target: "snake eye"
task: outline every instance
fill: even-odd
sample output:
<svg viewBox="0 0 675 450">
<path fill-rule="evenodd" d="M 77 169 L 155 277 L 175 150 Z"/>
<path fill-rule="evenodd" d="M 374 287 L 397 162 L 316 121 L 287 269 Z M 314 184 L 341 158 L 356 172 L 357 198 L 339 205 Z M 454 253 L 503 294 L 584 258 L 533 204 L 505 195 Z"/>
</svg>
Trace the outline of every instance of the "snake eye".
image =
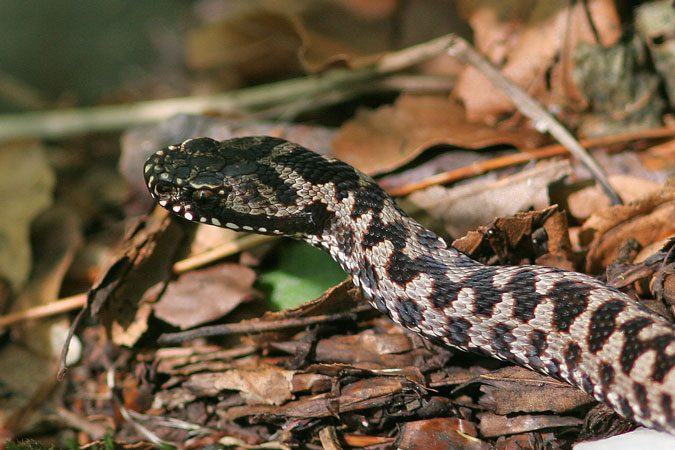
<svg viewBox="0 0 675 450">
<path fill-rule="evenodd" d="M 205 189 L 199 189 L 194 191 L 192 195 L 192 199 L 203 207 L 207 207 L 212 206 L 217 202 L 217 196 L 211 190 Z"/>
</svg>

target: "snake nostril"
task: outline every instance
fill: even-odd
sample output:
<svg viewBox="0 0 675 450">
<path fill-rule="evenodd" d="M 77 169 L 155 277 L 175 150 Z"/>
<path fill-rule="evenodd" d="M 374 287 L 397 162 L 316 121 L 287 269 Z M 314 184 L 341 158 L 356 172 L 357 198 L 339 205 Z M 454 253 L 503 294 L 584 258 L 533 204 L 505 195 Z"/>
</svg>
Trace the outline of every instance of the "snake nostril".
<svg viewBox="0 0 675 450">
<path fill-rule="evenodd" d="M 165 195 L 170 193 L 174 190 L 174 186 L 170 183 L 162 181 L 159 181 L 156 185 L 154 189 L 155 193 L 158 195 Z"/>
</svg>

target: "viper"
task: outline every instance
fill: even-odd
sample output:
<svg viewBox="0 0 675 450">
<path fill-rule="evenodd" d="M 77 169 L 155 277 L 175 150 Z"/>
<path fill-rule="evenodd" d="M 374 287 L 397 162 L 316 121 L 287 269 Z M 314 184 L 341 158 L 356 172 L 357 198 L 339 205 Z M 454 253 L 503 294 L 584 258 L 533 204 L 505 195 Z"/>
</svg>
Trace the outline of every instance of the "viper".
<svg viewBox="0 0 675 450">
<path fill-rule="evenodd" d="M 552 267 L 536 266 L 486 266 L 468 257 L 408 216 L 371 178 L 339 160 L 323 156 L 283 139 L 263 136 L 235 138 L 219 142 L 209 138 L 196 138 L 155 152 L 144 165 L 144 177 L 150 193 L 162 207 L 190 221 L 243 231 L 294 237 L 327 251 L 350 276 L 368 302 L 400 325 L 428 339 L 463 350 L 484 353 L 557 378 L 579 388 L 613 408 L 617 413 L 642 425 L 675 434 L 675 326 L 625 294 L 589 276 Z"/>
</svg>

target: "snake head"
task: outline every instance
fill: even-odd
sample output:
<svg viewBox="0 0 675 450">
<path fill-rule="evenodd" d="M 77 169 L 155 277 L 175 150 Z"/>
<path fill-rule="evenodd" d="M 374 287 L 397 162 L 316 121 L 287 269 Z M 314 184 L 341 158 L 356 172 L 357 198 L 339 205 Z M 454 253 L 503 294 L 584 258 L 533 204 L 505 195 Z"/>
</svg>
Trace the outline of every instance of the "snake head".
<svg viewBox="0 0 675 450">
<path fill-rule="evenodd" d="M 196 138 L 159 150 L 148 159 L 144 167 L 144 175 L 147 187 L 158 204 L 173 213 L 193 222 L 204 223 L 236 230 L 303 238 L 321 233 L 331 215 L 328 202 L 323 201 L 326 183 L 317 184 L 310 179 L 319 175 L 325 178 L 327 174 L 322 172 L 322 165 L 331 165 L 333 161 L 285 140 L 268 137 L 243 137 L 219 142 L 209 138 Z M 344 179 L 337 173 L 337 180 Z"/>
</svg>

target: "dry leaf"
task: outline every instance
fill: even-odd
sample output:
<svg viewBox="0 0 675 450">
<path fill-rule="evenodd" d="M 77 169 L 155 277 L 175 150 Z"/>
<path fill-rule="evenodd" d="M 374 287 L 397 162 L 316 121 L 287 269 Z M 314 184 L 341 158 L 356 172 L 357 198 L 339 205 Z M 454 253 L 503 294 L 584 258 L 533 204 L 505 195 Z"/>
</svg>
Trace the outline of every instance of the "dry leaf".
<svg viewBox="0 0 675 450">
<path fill-rule="evenodd" d="M 584 392 L 565 383 L 521 367 L 509 366 L 480 376 L 481 387 L 480 388 L 482 395 L 479 400 L 479 404 L 495 414 L 505 416 L 517 412 L 553 412 L 558 414 L 570 411 L 581 406 L 596 402 L 592 397 Z"/>
<path fill-rule="evenodd" d="M 408 422 L 403 424 L 398 438 L 392 448 L 401 449 L 430 450 L 460 449 L 471 450 L 488 450 L 494 448 L 490 444 L 477 438 L 477 430 L 473 424 L 465 420 L 454 418 L 437 418 L 432 419 Z"/>
<path fill-rule="evenodd" d="M 590 27 L 587 13 L 582 2 L 571 4 L 565 0 L 558 0 L 533 3 L 529 1 L 505 2 L 497 0 L 464 0 L 459 3 L 459 11 L 471 24 L 474 32 L 476 47 L 498 66 L 502 66 L 502 73 L 534 97 L 547 104 L 548 91 L 546 77 L 552 72 L 560 75 L 549 80 L 550 90 L 559 92 L 554 101 L 563 102 L 572 97 L 571 102 L 579 100 L 577 92 L 570 90 L 570 52 L 575 49 L 579 41 L 596 43 L 596 31 L 602 45 L 607 46 L 616 43 L 621 34 L 621 25 L 613 0 L 596 0 L 587 2 L 594 28 Z M 514 107 L 507 95 L 496 89 L 490 81 L 471 67 L 467 67 L 453 93 L 464 102 L 469 120 L 493 123 L 502 113 L 514 111 Z M 566 56 L 557 61 L 562 53 Z M 560 65 L 560 69 L 552 68 Z"/>
<path fill-rule="evenodd" d="M 518 148 L 532 148 L 540 138 L 537 133 L 530 131 L 515 132 L 498 130 L 482 124 L 468 122 L 465 117 L 465 112 L 461 105 L 454 101 L 442 97 L 402 94 L 392 106 L 387 105 L 372 111 L 360 111 L 355 118 L 345 123 L 338 132 L 333 142 L 334 156 L 350 164 L 371 175 L 392 170 L 410 161 L 423 151 L 434 145 L 445 144 L 475 149 L 498 144 L 510 144 Z"/>
<path fill-rule="evenodd" d="M 573 417 L 549 415 L 519 415 L 511 417 L 502 416 L 487 412 L 477 414 L 480 420 L 480 432 L 483 437 L 493 437 L 511 434 L 523 433 L 529 431 L 559 427 L 577 427 L 583 424 L 583 420 Z"/>
<path fill-rule="evenodd" d="M 182 329 L 190 328 L 223 317 L 243 302 L 253 299 L 259 295 L 252 287 L 256 277 L 252 269 L 236 264 L 222 264 L 212 267 L 187 273 L 168 285 L 160 300 L 153 304 L 155 315 L 166 322 Z"/>
<path fill-rule="evenodd" d="M 191 31 L 187 36 L 186 53 L 187 64 L 194 70 L 203 70 L 224 69 L 248 81 L 254 79 L 283 77 L 300 72 L 297 53 L 301 45 L 301 38 L 297 29 L 297 20 L 290 15 L 278 12 L 260 10 L 251 12 L 235 17 L 227 17 L 219 21 L 203 25 Z"/>
<path fill-rule="evenodd" d="M 53 171 L 48 162 L 43 148 L 37 144 L 22 142 L 15 142 L 3 145 L 0 149 L 0 198 L 2 202 L 2 213 L 0 217 L 0 278 L 5 279 L 15 292 L 19 291 L 29 275 L 31 267 L 31 250 L 29 238 L 30 224 L 37 215 L 51 204 L 55 178 Z"/>
<path fill-rule="evenodd" d="M 671 179 L 662 189 L 648 194 L 626 205 L 618 205 L 601 210 L 592 215 L 583 225 L 580 235 L 581 242 L 588 247 L 585 266 L 585 273 L 597 273 L 613 262 L 622 243 L 631 238 L 636 239 L 643 247 L 675 234 L 675 180 Z"/>
<path fill-rule="evenodd" d="M 88 307 L 93 315 L 99 315 L 110 331 L 114 342 L 119 345 L 132 346 L 148 328 L 147 320 L 152 310 L 151 302 L 154 302 L 170 275 L 175 253 L 185 239 L 185 233 L 178 221 L 171 218 L 167 213 L 156 208 L 143 226 L 135 229 L 125 243 L 126 247 L 104 273 L 103 272 L 88 294 Z"/>
<path fill-rule="evenodd" d="M 286 370 L 273 366 L 262 366 L 255 369 L 234 369 L 219 373 L 206 373 L 192 375 L 183 386 L 200 396 L 213 396 L 224 390 L 234 390 L 239 392 L 249 405 L 281 405 L 292 398 L 292 381 L 295 371 Z"/>
<path fill-rule="evenodd" d="M 451 236 L 462 236 L 481 225 L 488 223 L 496 217 L 505 217 L 531 208 L 540 209 L 547 207 L 550 203 L 548 196 L 548 186 L 571 173 L 570 163 L 566 161 L 540 163 L 535 167 L 505 178 L 496 182 L 477 180 L 471 183 L 451 188 L 436 186 L 412 193 L 404 203 L 407 211 L 417 215 L 413 208 L 422 210 L 429 215 L 431 224 L 424 220 L 431 229 L 443 229 Z"/>
<path fill-rule="evenodd" d="M 567 208 L 570 214 L 575 218 L 583 221 L 595 212 L 610 207 L 610 200 L 604 192 L 598 185 L 595 184 L 570 194 L 567 199 Z M 610 175 L 609 178 L 610 183 L 625 203 L 629 203 L 649 193 L 657 190 L 661 188 L 661 184 L 653 181 L 628 175 Z"/>
</svg>

